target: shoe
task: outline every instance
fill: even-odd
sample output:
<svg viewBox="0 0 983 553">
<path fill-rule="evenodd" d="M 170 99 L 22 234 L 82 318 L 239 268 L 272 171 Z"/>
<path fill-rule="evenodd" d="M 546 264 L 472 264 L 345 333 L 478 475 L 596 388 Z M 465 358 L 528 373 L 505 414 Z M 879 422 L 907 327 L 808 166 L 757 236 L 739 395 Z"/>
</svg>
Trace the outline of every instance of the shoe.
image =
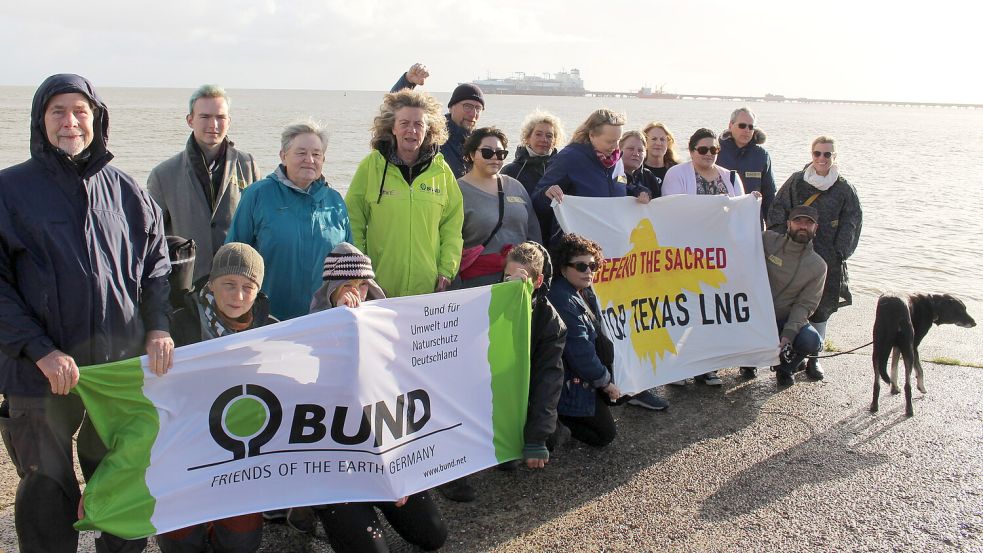
<svg viewBox="0 0 983 553">
<path fill-rule="evenodd" d="M 740 367 L 741 376 L 746 379 L 751 379 L 756 378 L 757 374 L 757 367 Z"/>
<path fill-rule="evenodd" d="M 548 450 L 551 452 L 551 457 L 555 456 L 555 452 L 569 442 L 572 436 L 571 429 L 558 420 L 557 419 L 556 428 L 552 435 L 548 438 L 547 443 Z"/>
<path fill-rule="evenodd" d="M 669 405 L 668 401 L 649 391 L 643 391 L 629 398 L 628 404 L 652 410 L 657 410 L 657 411 L 666 409 Z"/>
<path fill-rule="evenodd" d="M 669 385 L 680 387 L 686 386 L 688 382 L 688 379 L 681 379 L 681 380 L 670 382 Z"/>
<path fill-rule="evenodd" d="M 286 522 L 288 526 L 301 533 L 306 534 L 313 534 L 316 527 L 316 517 L 312 508 L 308 507 L 297 507 L 288 509 L 286 517 Z"/>
<path fill-rule="evenodd" d="M 441 485 L 437 487 L 438 491 L 446 498 L 452 501 L 464 503 L 473 502 L 476 498 L 476 491 L 469 484 L 466 477 L 462 477 L 458 479 Z"/>
<path fill-rule="evenodd" d="M 789 368 L 781 366 L 772 367 L 776 374 L 777 382 L 779 386 L 784 387 L 790 386 L 794 384 L 794 380 L 793 373 Z"/>
<path fill-rule="evenodd" d="M 819 381 L 824 379 L 824 372 L 821 366 L 816 358 L 810 358 L 807 364 L 805 371 L 808 378 L 815 381 Z"/>
<path fill-rule="evenodd" d="M 722 381 L 719 377 L 716 371 L 711 371 L 694 377 L 694 381 L 703 383 L 710 386 L 718 386 L 722 385 Z"/>
<path fill-rule="evenodd" d="M 287 517 L 288 509 L 280 509 L 263 512 L 262 514 L 264 521 L 271 522 L 281 523 L 286 522 Z"/>
</svg>

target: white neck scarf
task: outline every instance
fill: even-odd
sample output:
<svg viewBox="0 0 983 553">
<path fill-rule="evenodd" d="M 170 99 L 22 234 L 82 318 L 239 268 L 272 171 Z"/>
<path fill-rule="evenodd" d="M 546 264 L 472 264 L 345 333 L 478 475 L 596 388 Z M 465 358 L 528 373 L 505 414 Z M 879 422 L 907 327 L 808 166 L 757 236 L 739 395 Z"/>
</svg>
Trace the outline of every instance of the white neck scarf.
<svg viewBox="0 0 983 553">
<path fill-rule="evenodd" d="M 824 192 L 828 190 L 835 183 L 838 178 L 838 169 L 836 165 L 832 164 L 828 173 L 826 176 L 818 175 L 812 163 L 806 169 L 804 175 L 804 180 L 817 189 Z"/>
<path fill-rule="evenodd" d="M 539 154 L 534 151 L 529 145 L 525 146 L 530 157 L 543 157 L 548 156 L 550 152 L 548 152 L 545 154 Z"/>
</svg>

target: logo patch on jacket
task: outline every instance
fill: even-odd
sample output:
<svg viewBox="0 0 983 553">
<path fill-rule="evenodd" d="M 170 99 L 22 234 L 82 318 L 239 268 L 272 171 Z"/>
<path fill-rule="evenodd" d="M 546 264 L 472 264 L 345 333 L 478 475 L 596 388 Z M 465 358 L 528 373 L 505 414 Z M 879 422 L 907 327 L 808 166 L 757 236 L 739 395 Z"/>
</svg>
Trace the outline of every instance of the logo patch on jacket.
<svg viewBox="0 0 983 553">
<path fill-rule="evenodd" d="M 769 255 L 767 258 L 769 262 L 770 262 L 780 267 L 783 266 L 783 260 L 779 257 L 775 255 Z"/>
<path fill-rule="evenodd" d="M 755 172 L 747 171 L 749 172 L 745 172 L 745 178 L 755 178 L 759 179 L 763 177 L 761 172 Z"/>
</svg>

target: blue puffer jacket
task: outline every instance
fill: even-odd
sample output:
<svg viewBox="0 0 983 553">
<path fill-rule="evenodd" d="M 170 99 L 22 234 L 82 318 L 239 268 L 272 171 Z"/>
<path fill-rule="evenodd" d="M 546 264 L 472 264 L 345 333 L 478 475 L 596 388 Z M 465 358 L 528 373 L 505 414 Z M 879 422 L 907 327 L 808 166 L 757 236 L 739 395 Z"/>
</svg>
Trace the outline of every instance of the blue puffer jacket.
<svg viewBox="0 0 983 553">
<path fill-rule="evenodd" d="M 35 94 L 31 116 L 30 160 L 0 171 L 0 394 L 39 396 L 51 393 L 49 384 L 35 363 L 56 348 L 72 356 L 79 366 L 122 360 L 143 354 L 146 333 L 151 330 L 169 330 L 169 263 L 161 212 L 146 192 L 129 176 L 108 164 L 113 156 L 108 150 L 108 110 L 89 82 L 78 75 L 56 75 L 47 79 Z M 81 93 L 96 106 L 93 124 L 94 136 L 85 162 L 78 164 L 48 142 L 43 125 L 45 108 L 52 97 L 65 93 Z"/>
<path fill-rule="evenodd" d="M 764 132 L 756 129 L 750 142 L 743 147 L 738 147 L 728 130 L 721 135 L 720 144 L 720 151 L 717 158 L 716 164 L 727 169 L 736 171 L 743 182 L 745 193 L 759 191 L 762 195 L 761 220 L 766 220 L 771 205 L 775 198 L 776 188 L 770 155 L 761 145 L 767 140 Z"/>
<path fill-rule="evenodd" d="M 564 373 L 564 382 L 557 408 L 559 414 L 567 416 L 588 417 L 594 415 L 597 396 L 597 389 L 605 387 L 611 382 L 610 374 L 597 356 L 595 346 L 597 331 L 585 300 L 564 277 L 558 276 L 549 292 L 549 300 L 556 309 L 567 328 L 566 340 L 563 352 Z M 597 302 L 592 292 L 588 290 L 586 295 L 589 301 Z"/>
<path fill-rule="evenodd" d="M 532 198 L 535 210 L 540 219 L 544 242 L 548 245 L 560 235 L 560 230 L 553 216 L 551 201 L 545 194 L 546 189 L 554 185 L 559 185 L 565 195 L 592 197 L 622 197 L 628 195 L 627 180 L 624 176 L 614 179 L 613 174 L 616 166 L 609 169 L 602 165 L 590 143 L 570 143 L 553 156 Z"/>
<path fill-rule="evenodd" d="M 323 263 L 326 256 L 342 241 L 353 242 L 352 233 L 347 207 L 340 194 L 326 183 L 323 176 L 310 184 L 305 192 L 288 180 L 281 166 L 272 174 L 246 188 L 242 194 L 239 205 L 233 218 L 226 242 L 242 242 L 253 246 L 263 257 L 266 268 L 262 291 L 269 297 L 271 314 L 281 321 L 307 314 L 312 296 L 322 283 Z"/>
</svg>

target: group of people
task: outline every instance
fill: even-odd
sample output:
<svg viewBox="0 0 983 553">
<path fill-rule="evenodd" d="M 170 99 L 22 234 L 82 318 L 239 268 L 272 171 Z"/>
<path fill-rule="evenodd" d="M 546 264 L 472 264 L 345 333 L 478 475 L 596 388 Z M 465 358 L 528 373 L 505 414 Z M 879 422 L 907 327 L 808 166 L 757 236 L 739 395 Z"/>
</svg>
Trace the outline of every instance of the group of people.
<svg viewBox="0 0 983 553">
<path fill-rule="evenodd" d="M 528 412 L 522 461 L 500 467 L 544 468 L 553 452 L 571 438 L 598 448 L 611 443 L 617 431 L 610 407 L 623 402 L 658 411 L 669 404 L 651 390 L 625 397 L 611 378 L 611 361 L 591 284 L 604 256 L 596 241 L 560 230 L 550 206 L 567 195 L 597 197 L 633 196 L 640 204 L 668 194 L 756 194 L 761 200 L 765 255 L 783 353 L 776 372 L 779 383 L 788 386 L 801 363 L 812 378 L 823 378 L 819 364 L 804 357 L 818 352 L 829 316 L 849 300 L 845 264 L 860 239 L 861 210 L 855 189 L 838 174 L 834 139 L 819 136 L 812 145 L 812 161 L 777 190 L 763 136 L 749 108 L 736 109 L 723 135 L 702 127 L 689 138 L 690 162 L 679 160 L 672 131 L 660 122 L 626 132 L 624 115 L 603 108 L 591 113 L 563 146 L 564 130 L 557 116 L 538 111 L 526 117 L 512 163 L 507 135 L 495 127 L 477 127 L 486 102 L 478 85 L 462 84 L 453 91 L 445 115 L 437 99 L 419 88 L 429 76 L 426 66 L 415 64 L 396 83 L 373 120 L 369 154 L 360 162 L 344 198 L 322 176 L 328 135 L 312 121 L 288 125 L 281 134 L 279 166 L 262 178 L 252 155 L 236 149 L 230 138 L 230 98 L 220 86 L 202 85 L 189 99 L 187 123 L 192 132 L 183 151 L 152 169 L 146 189 L 109 163 L 107 107 L 89 81 L 77 75 L 53 75 L 38 87 L 32 106 L 30 160 L 0 171 L 0 384 L 0 433 L 20 478 L 14 520 L 21 551 L 76 551 L 78 534 L 72 527 L 82 508 L 73 463 L 72 437 L 77 433 L 79 464 L 88 479 L 106 451 L 71 389 L 79 379 L 78 367 L 147 354 L 150 370 L 166 379 L 175 346 L 209 340 L 333 307 L 355 308 L 367 301 L 478 286 L 519 278 L 534 283 Z M 335 551 L 386 551 L 379 514 L 405 539 L 429 551 L 441 547 L 448 533 L 437 504 L 427 491 L 392 502 L 303 506 L 283 512 L 243 515 L 156 536 L 161 551 L 256 551 L 265 518 L 283 518 L 305 532 L 320 520 Z M 170 302 L 168 237 L 180 236 L 197 244 L 191 286 Z M 141 551 L 147 540 L 127 540 L 103 533 L 95 540 L 98 551 Z M 447 499 L 470 502 L 477 494 L 464 477 L 439 488 Z M 697 378 L 708 385 L 722 383 L 714 370 Z M 741 367 L 744 377 L 755 377 L 756 367 Z"/>
</svg>

